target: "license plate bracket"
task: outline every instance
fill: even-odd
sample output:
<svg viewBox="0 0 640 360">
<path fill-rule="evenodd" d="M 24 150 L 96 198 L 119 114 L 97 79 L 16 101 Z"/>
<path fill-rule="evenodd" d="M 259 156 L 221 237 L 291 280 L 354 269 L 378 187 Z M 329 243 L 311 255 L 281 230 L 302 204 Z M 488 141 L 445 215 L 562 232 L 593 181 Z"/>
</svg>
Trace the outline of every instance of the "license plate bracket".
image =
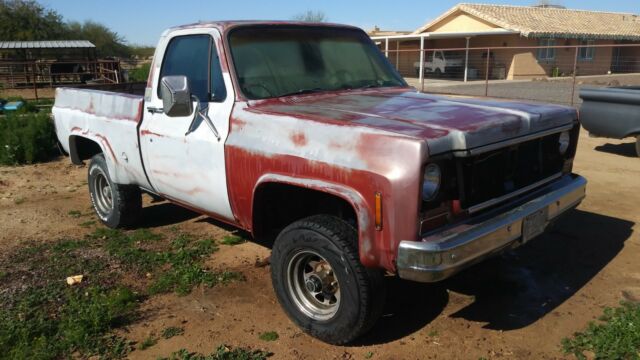
<svg viewBox="0 0 640 360">
<path fill-rule="evenodd" d="M 525 243 L 539 235 L 543 233 L 547 225 L 548 212 L 548 208 L 546 206 L 545 208 L 538 210 L 533 213 L 526 216 L 523 221 L 522 228 L 522 242 Z"/>
</svg>

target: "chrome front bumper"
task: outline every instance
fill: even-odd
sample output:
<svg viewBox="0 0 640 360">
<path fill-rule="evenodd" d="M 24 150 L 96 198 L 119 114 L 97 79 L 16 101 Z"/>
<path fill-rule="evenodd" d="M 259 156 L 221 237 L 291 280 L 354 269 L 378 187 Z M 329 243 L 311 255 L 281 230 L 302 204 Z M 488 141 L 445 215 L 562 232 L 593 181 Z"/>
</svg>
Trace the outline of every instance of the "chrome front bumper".
<svg viewBox="0 0 640 360">
<path fill-rule="evenodd" d="M 523 244 L 523 221 L 530 215 L 542 213 L 546 218 L 545 225 L 564 212 L 577 206 L 585 197 L 587 179 L 576 175 L 565 175 L 560 179 L 534 192 L 533 198 L 516 206 L 497 213 L 491 213 L 483 217 L 466 222 L 425 237 L 420 241 L 401 241 L 398 251 L 397 262 L 398 275 L 404 279 L 422 282 L 433 282 L 442 280 L 469 266 L 506 248 L 517 246 Z"/>
</svg>

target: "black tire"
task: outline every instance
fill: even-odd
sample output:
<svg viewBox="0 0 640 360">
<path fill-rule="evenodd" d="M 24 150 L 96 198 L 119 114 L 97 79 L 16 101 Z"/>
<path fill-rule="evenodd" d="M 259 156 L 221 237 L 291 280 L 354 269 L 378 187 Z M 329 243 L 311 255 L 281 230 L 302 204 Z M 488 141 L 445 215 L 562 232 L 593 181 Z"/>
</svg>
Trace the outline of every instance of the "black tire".
<svg viewBox="0 0 640 360">
<path fill-rule="evenodd" d="M 327 215 L 317 215 L 295 222 L 284 229 L 277 238 L 274 244 L 271 257 L 271 272 L 274 289 L 281 305 L 292 321 L 309 334 L 325 342 L 338 345 L 350 342 L 370 329 L 381 315 L 386 295 L 383 272 L 379 269 L 366 268 L 360 262 L 357 247 L 357 230 L 339 218 Z M 292 283 L 296 277 L 293 264 L 301 256 L 308 253 L 318 254 L 330 267 L 332 280 L 337 277 L 340 297 L 332 315 L 321 315 L 329 317 L 310 316 L 301 303 Z M 306 287 L 300 290 L 309 294 L 310 288 Z"/>
<path fill-rule="evenodd" d="M 441 72 L 440 68 L 436 68 L 434 71 L 434 77 L 437 78 L 441 78 L 442 76 L 442 70 Z"/>
<path fill-rule="evenodd" d="M 98 154 L 91 158 L 88 169 L 88 183 L 91 200 L 94 210 L 96 214 L 102 223 L 111 228 L 123 228 L 133 226 L 139 218 L 142 207 L 141 190 L 136 186 L 116 184 L 111 180 L 105 159 L 103 154 Z"/>
<path fill-rule="evenodd" d="M 636 153 L 639 158 L 640 156 L 640 135 L 638 135 L 636 139 Z"/>
</svg>

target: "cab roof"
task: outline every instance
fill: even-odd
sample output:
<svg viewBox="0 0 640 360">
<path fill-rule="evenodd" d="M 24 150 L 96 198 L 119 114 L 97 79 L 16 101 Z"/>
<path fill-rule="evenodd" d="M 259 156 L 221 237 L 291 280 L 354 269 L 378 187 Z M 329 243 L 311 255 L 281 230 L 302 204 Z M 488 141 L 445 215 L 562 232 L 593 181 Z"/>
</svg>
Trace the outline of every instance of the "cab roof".
<svg viewBox="0 0 640 360">
<path fill-rule="evenodd" d="M 168 32 L 176 30 L 204 28 L 216 28 L 222 33 L 236 27 L 255 26 L 267 26 L 271 25 L 276 26 L 290 25 L 320 27 L 333 27 L 359 29 L 359 28 L 349 25 L 330 23 L 304 22 L 297 21 L 267 20 L 227 20 L 223 21 L 206 21 L 172 27 L 167 30 Z"/>
</svg>

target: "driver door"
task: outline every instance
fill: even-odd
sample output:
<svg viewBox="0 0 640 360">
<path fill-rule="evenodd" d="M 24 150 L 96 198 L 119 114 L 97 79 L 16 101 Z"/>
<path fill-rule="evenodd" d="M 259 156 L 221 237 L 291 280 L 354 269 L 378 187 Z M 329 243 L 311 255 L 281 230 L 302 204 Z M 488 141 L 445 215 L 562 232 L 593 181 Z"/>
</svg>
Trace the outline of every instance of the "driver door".
<svg viewBox="0 0 640 360">
<path fill-rule="evenodd" d="M 140 129 L 140 143 L 147 173 L 154 190 L 160 195 L 206 213 L 233 221 L 234 219 L 228 196 L 224 152 L 224 145 L 229 129 L 229 119 L 233 104 L 234 96 L 229 74 L 221 71 L 219 51 L 216 47 L 217 31 L 193 34 L 193 29 L 172 33 L 173 37 L 167 41 L 160 70 L 155 72 L 153 93 L 146 105 L 148 113 Z M 201 116 L 192 114 L 188 116 L 170 117 L 161 111 L 162 101 L 158 86 L 163 76 L 182 75 L 188 78 L 192 94 L 199 99 L 201 108 L 207 113 L 220 137 L 219 139 Z M 190 125 L 192 131 L 187 135 Z M 194 110 L 198 103 L 194 101 Z"/>
</svg>

